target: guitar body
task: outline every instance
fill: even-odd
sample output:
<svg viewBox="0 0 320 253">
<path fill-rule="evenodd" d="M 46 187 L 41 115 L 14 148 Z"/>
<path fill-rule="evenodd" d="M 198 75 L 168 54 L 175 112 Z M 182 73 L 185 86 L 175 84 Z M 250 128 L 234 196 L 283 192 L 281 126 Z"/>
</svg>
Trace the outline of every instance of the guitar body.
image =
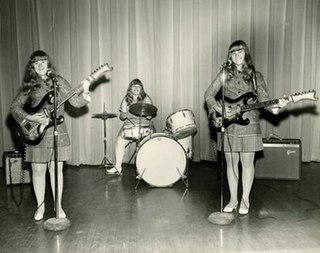
<svg viewBox="0 0 320 253">
<path fill-rule="evenodd" d="M 51 92 L 47 92 L 46 94 L 38 104 L 34 107 L 32 107 L 31 102 L 31 100 L 27 100 L 27 101 L 24 106 L 23 109 L 25 111 L 29 114 L 33 114 L 39 112 L 40 112 L 41 109 L 46 107 L 48 104 L 52 105 L 53 103 L 52 99 L 53 95 L 53 91 L 49 91 Z"/>
<path fill-rule="evenodd" d="M 30 145 L 35 145 L 39 144 L 45 135 L 48 128 L 55 126 L 54 125 L 54 113 L 52 112 L 50 113 L 48 108 L 53 105 L 51 100 L 52 96 L 52 92 L 48 92 L 42 99 L 40 103 L 37 106 L 33 107 L 30 106 L 30 103 L 26 103 L 24 107 L 24 110 L 29 114 L 34 114 L 42 111 L 43 112 L 47 115 L 48 119 L 46 123 L 47 124 L 42 124 L 34 122 L 26 122 L 25 124 L 21 125 L 20 134 L 21 135 L 23 136 L 24 142 Z M 59 125 L 64 122 L 64 117 L 61 115 L 56 118 L 57 125 Z"/>
<path fill-rule="evenodd" d="M 248 92 L 234 99 L 229 98 L 225 96 L 225 106 L 227 107 L 231 107 L 233 112 L 233 116 L 227 118 L 227 117 L 224 118 L 224 122 L 223 126 L 226 128 L 232 124 L 244 125 L 248 125 L 250 123 L 250 119 L 244 118 L 243 117 L 244 111 L 243 113 L 240 109 L 242 105 L 245 105 L 252 104 L 257 102 L 257 98 L 256 94 L 252 92 Z M 221 128 L 222 126 L 222 115 L 217 112 L 216 112 L 211 119 L 213 124 L 216 128 Z"/>
</svg>

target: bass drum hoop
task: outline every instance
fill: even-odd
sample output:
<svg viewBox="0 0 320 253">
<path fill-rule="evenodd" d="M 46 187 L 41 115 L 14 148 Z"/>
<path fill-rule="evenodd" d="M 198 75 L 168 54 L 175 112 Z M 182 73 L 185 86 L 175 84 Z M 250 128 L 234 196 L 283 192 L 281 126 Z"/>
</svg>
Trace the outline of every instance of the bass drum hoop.
<svg viewBox="0 0 320 253">
<path fill-rule="evenodd" d="M 171 135 L 163 133 L 154 133 L 142 140 L 141 144 L 137 153 L 136 161 L 136 165 L 139 176 L 146 182 L 150 185 L 156 187 L 166 187 L 171 186 L 179 180 L 184 174 L 186 169 L 187 159 L 185 151 L 181 144 L 174 140 Z"/>
</svg>

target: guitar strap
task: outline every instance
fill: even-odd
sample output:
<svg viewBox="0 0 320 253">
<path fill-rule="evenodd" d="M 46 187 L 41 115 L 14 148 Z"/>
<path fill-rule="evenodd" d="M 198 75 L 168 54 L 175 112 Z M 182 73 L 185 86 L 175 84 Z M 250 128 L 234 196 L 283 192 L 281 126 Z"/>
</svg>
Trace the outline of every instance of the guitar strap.
<svg viewBox="0 0 320 253">
<path fill-rule="evenodd" d="M 253 87 L 255 92 L 257 96 L 258 99 L 258 92 L 256 78 L 256 74 L 255 69 L 253 69 L 253 73 L 252 77 Z"/>
</svg>

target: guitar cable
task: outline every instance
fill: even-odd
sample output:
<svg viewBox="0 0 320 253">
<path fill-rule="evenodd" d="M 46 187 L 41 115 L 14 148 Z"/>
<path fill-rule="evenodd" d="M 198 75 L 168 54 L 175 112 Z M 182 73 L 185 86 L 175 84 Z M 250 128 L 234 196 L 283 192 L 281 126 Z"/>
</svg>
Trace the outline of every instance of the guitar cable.
<svg viewBox="0 0 320 253">
<path fill-rule="evenodd" d="M 23 200 L 24 190 L 24 185 L 25 177 L 24 172 L 22 166 L 23 166 L 23 162 L 21 161 L 20 179 L 19 194 L 19 201 L 18 198 L 17 198 L 13 189 L 13 180 L 12 165 L 13 165 L 11 160 L 9 156 L 9 176 L 10 192 L 12 196 L 13 201 L 16 205 L 19 208 L 21 205 Z M 19 158 L 19 153 L 18 156 L 11 157 L 14 158 Z M 21 159 L 23 158 L 21 157 L 20 157 Z"/>
</svg>

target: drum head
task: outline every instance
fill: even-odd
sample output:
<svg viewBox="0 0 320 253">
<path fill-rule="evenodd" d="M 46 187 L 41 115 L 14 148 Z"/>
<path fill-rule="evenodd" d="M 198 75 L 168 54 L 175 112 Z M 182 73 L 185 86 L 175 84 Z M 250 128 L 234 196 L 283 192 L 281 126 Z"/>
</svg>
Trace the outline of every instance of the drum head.
<svg viewBox="0 0 320 253">
<path fill-rule="evenodd" d="M 148 183 L 152 186 L 161 187 L 171 186 L 180 179 L 184 174 L 186 167 L 186 155 L 184 150 L 182 146 L 172 138 L 165 134 L 154 134 L 156 135 L 151 135 L 149 139 L 145 139 L 138 151 L 136 160 L 136 164 L 138 172 L 142 179 Z"/>
</svg>

